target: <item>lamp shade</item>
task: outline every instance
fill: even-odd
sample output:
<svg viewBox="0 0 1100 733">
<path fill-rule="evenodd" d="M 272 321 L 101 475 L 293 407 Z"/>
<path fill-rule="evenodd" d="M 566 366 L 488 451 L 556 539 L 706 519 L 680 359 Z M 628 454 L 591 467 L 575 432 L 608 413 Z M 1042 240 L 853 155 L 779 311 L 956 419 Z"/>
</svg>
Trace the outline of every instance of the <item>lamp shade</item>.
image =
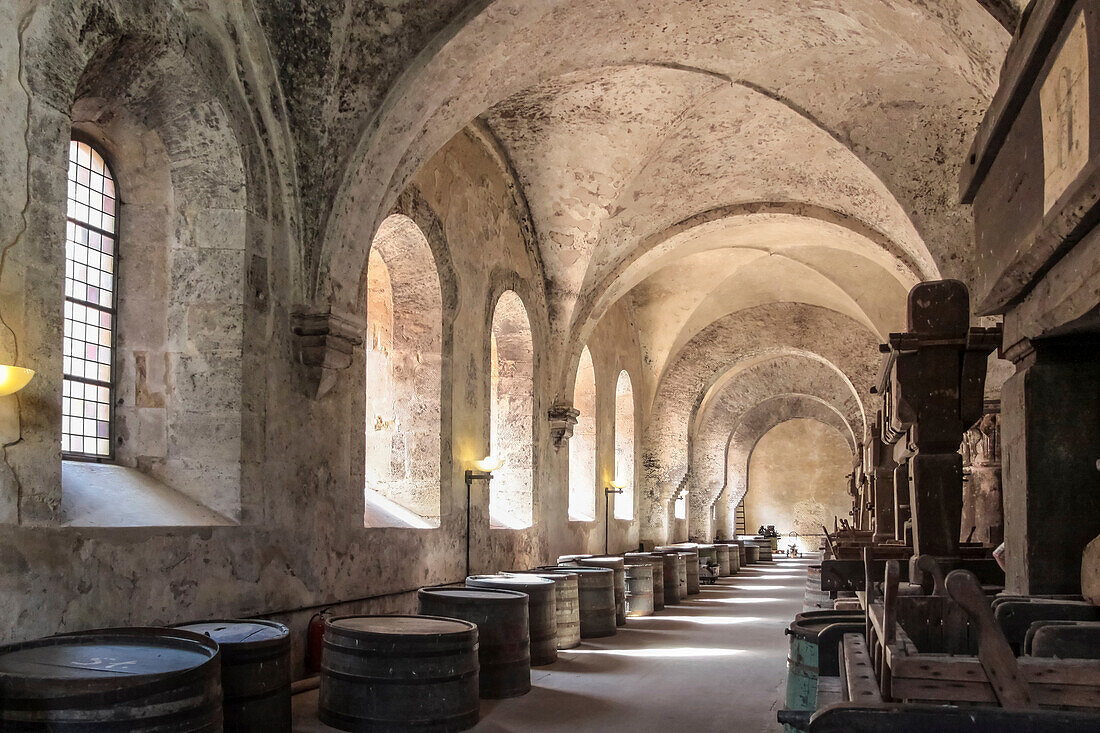
<svg viewBox="0 0 1100 733">
<path fill-rule="evenodd" d="M 616 489 L 623 489 L 628 485 L 628 481 L 624 478 L 622 478 L 617 476 L 609 482 L 611 486 Z"/>
<path fill-rule="evenodd" d="M 480 471 L 487 473 L 490 473 L 498 469 L 503 463 L 503 461 L 491 455 L 489 455 L 482 459 L 474 462 L 474 466 Z"/>
<path fill-rule="evenodd" d="M 34 370 L 19 367 L 4 365 L 0 365 L 0 396 L 6 396 L 17 392 L 27 385 L 35 374 Z"/>
</svg>

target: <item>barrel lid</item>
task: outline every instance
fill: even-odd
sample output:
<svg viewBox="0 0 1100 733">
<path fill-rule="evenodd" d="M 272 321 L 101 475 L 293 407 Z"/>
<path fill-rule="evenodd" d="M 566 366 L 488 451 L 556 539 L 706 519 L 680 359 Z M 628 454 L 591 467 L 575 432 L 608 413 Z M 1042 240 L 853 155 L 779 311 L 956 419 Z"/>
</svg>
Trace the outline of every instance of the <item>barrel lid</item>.
<svg viewBox="0 0 1100 733">
<path fill-rule="evenodd" d="M 366 615 L 329 618 L 326 625 L 343 630 L 373 634 L 412 635 L 436 635 L 466 633 L 477 626 L 469 622 L 457 619 L 424 615 Z"/>
<path fill-rule="evenodd" d="M 568 572 L 577 574 L 590 573 L 613 573 L 613 569 L 609 568 L 592 566 L 554 566 L 556 567 L 547 568 L 548 570 Z"/>
<path fill-rule="evenodd" d="M 480 601 L 494 601 L 509 602 L 518 599 L 526 600 L 527 596 L 523 592 L 503 589 L 477 587 L 479 588 L 448 586 L 420 588 L 418 594 L 461 600 Z"/>
<path fill-rule="evenodd" d="M 555 584 L 553 580 L 536 576 L 496 575 L 474 575 L 466 578 L 468 588 L 472 584 L 477 587 L 492 587 L 500 585 L 514 586 L 518 588 L 533 587 L 549 587 Z"/>
<path fill-rule="evenodd" d="M 213 620 L 179 625 L 175 627 L 207 636 L 221 645 L 232 644 L 250 644 L 289 638 L 289 629 L 281 623 L 262 620 Z"/>
<path fill-rule="evenodd" d="M 213 659 L 218 653 L 218 645 L 211 640 L 187 631 L 163 628 L 108 629 L 59 635 L 0 648 L 0 676 L 14 676 L 44 680 L 70 680 L 125 679 L 136 683 L 140 677 L 159 675 L 194 669 Z"/>
<path fill-rule="evenodd" d="M 602 567 L 621 568 L 625 566 L 625 560 L 623 557 L 611 556 L 592 556 L 575 561 L 586 565 Z"/>
<path fill-rule="evenodd" d="M 568 575 L 567 571 L 535 570 L 524 570 L 522 571 L 509 571 L 504 575 L 514 576 L 542 578 L 554 582 L 563 581 L 567 579 Z"/>
</svg>

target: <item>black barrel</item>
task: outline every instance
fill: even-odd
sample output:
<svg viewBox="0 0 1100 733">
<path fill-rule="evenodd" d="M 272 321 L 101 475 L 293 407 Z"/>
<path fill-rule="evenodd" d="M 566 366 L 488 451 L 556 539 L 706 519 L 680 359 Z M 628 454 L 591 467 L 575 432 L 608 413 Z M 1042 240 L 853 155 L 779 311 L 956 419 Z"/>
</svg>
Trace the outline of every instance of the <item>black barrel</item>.
<svg viewBox="0 0 1100 733">
<path fill-rule="evenodd" d="M 528 609 L 530 649 L 530 662 L 532 666 L 540 666 L 553 663 L 557 660 L 557 640 L 555 586 L 553 580 L 529 575 L 477 575 L 466 578 L 467 587 L 492 588 L 516 591 L 527 594 L 529 598 Z"/>
<path fill-rule="evenodd" d="M 636 617 L 652 615 L 654 611 L 653 592 L 653 567 L 647 563 L 630 563 L 625 566 L 626 598 L 626 609 L 628 616 Z"/>
<path fill-rule="evenodd" d="M 221 676 L 221 658 L 215 641 L 186 630 L 158 628 L 119 628 L 66 634 L 0 647 L 0 731 L 59 733 L 101 731 L 136 733 L 217 733 L 223 730 Z"/>
<path fill-rule="evenodd" d="M 532 575 L 553 580 L 555 584 L 555 617 L 557 632 L 557 649 L 568 649 L 578 646 L 581 640 L 580 629 L 579 579 L 577 574 L 566 571 L 540 570 L 526 570 L 524 571 L 514 571 L 509 574 Z"/>
<path fill-rule="evenodd" d="M 469 588 L 449 586 L 421 588 L 418 592 L 418 614 L 461 619 L 476 624 L 479 632 L 479 688 L 481 698 L 497 699 L 520 696 L 530 691 L 530 654 L 528 604 L 528 596 L 521 592 L 487 588 Z"/>
<path fill-rule="evenodd" d="M 656 553 L 633 552 L 624 554 L 628 564 L 635 562 L 647 562 L 653 570 L 653 596 L 654 610 L 662 610 L 665 604 L 664 599 L 664 574 L 665 560 L 663 555 Z"/>
<path fill-rule="evenodd" d="M 318 718 L 326 725 L 348 731 L 460 731 L 473 727 L 479 720 L 478 627 L 469 621 L 430 616 L 393 615 L 389 616 L 347 616 L 328 619 L 325 624 L 318 708 Z"/>
<path fill-rule="evenodd" d="M 291 729 L 291 694 L 290 634 L 287 627 L 279 623 L 263 620 L 216 620 L 181 625 L 177 627 L 206 636 L 218 643 L 221 653 L 224 727 L 227 732 L 256 733 L 288 733 Z"/>
<path fill-rule="evenodd" d="M 572 562 L 582 566 L 602 567 L 613 570 L 614 576 L 614 585 L 616 620 L 617 626 L 624 626 L 626 621 L 625 561 L 623 557 L 611 556 L 592 556 L 590 557 L 580 557 Z"/>
<path fill-rule="evenodd" d="M 564 570 L 578 575 L 578 583 L 580 610 L 580 635 L 582 639 L 610 636 L 616 634 L 616 606 L 614 594 L 614 571 L 607 568 L 568 565 L 543 568 L 545 570 Z"/>
</svg>

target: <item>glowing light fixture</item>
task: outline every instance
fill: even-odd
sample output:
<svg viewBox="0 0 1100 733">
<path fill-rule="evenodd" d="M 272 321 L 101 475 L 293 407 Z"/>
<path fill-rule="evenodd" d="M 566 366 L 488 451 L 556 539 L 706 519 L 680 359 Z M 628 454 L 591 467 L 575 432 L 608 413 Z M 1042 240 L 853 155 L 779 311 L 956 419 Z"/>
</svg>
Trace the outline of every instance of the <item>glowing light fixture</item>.
<svg viewBox="0 0 1100 733">
<path fill-rule="evenodd" d="M 625 488 L 628 484 L 627 479 L 617 476 L 610 481 L 610 485 L 615 489 L 621 489 Z"/>
<path fill-rule="evenodd" d="M 500 468 L 503 464 L 502 460 L 490 454 L 482 459 L 474 462 L 474 467 L 479 471 L 486 473 L 491 473 Z"/>
<path fill-rule="evenodd" d="M 6 396 L 14 393 L 24 388 L 31 380 L 35 373 L 33 370 L 19 367 L 4 365 L 0 365 L 0 396 Z"/>
</svg>

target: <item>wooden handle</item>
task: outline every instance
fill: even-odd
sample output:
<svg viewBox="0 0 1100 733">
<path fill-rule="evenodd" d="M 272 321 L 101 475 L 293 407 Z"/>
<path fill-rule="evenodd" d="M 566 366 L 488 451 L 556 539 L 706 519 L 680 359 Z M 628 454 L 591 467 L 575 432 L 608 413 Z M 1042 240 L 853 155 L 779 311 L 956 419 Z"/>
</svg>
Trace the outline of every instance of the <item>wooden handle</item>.
<svg viewBox="0 0 1100 733">
<path fill-rule="evenodd" d="M 884 582 L 883 607 L 883 644 L 888 645 L 894 642 L 896 635 L 896 624 L 898 591 L 900 580 L 900 567 L 897 560 L 889 560 L 886 564 Z"/>
<path fill-rule="evenodd" d="M 993 614 L 989 600 L 984 593 L 976 576 L 971 571 L 959 569 L 948 574 L 945 583 L 947 591 L 954 602 L 964 609 L 978 632 L 978 657 L 997 698 L 1004 709 L 1022 709 L 1031 707 L 1028 685 L 1020 676 L 1018 663 Z"/>
<path fill-rule="evenodd" d="M 917 566 L 921 571 L 929 574 L 933 577 L 934 583 L 933 596 L 947 597 L 948 593 L 945 584 L 945 577 L 943 572 L 935 558 L 929 555 L 920 555 L 917 559 Z"/>
</svg>

